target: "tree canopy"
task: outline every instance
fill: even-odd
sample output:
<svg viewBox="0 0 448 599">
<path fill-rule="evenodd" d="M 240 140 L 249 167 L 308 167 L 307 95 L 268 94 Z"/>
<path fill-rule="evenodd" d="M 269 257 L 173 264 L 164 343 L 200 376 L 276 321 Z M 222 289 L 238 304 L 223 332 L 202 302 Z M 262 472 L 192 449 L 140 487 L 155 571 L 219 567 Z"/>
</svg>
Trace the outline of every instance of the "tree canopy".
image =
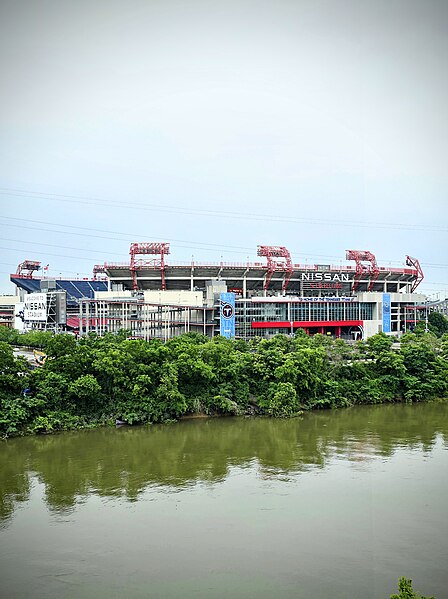
<svg viewBox="0 0 448 599">
<path fill-rule="evenodd" d="M 247 342 L 216 337 L 211 339 L 199 334 L 182 335 L 165 342 L 127 339 L 124 332 L 119 335 L 106 334 L 103 338 L 93 334 L 77 340 L 72 335 L 42 333 L 33 339 L 45 347 L 48 358 L 44 366 L 32 371 L 23 359 L 15 358 L 9 343 L 0 342 L 0 399 L 1 405 L 0 434 L 9 435 L 30 432 L 47 432 L 114 422 L 117 418 L 131 424 L 169 421 L 189 414 L 228 415 L 257 414 L 276 417 L 291 417 L 309 409 L 334 408 L 358 404 L 407 401 L 412 402 L 448 396 L 448 334 L 438 338 L 431 333 L 403 335 L 400 348 L 394 348 L 390 337 L 381 333 L 364 342 L 352 344 L 318 335 L 310 337 L 300 332 L 293 337 L 282 335 Z M 3 333 L 3 338 L 10 336 L 14 343 L 14 333 Z"/>
</svg>

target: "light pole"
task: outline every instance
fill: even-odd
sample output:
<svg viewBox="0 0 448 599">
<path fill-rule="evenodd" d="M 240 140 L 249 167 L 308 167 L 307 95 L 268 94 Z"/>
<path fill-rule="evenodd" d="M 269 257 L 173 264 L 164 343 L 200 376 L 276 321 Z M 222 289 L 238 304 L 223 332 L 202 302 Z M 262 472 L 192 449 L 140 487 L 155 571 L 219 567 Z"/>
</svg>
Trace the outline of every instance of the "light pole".
<svg viewBox="0 0 448 599">
<path fill-rule="evenodd" d="M 428 323 L 428 304 L 429 300 L 427 295 L 425 305 L 425 327 L 424 332 L 427 333 L 429 332 Z"/>
</svg>

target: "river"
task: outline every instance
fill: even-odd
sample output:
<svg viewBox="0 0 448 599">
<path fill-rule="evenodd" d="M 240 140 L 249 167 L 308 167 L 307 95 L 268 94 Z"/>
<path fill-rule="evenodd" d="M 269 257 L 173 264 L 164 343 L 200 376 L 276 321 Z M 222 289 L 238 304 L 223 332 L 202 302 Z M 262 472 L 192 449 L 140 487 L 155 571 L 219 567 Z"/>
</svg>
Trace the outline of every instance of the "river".
<svg viewBox="0 0 448 599">
<path fill-rule="evenodd" d="M 154 598 L 205 598 L 388 599 L 401 575 L 413 579 L 415 591 L 441 599 L 448 599 L 448 404 L 387 405 L 308 413 L 295 420 L 236 418 L 188 420 L 169 425 L 112 428 L 6 440 L 0 443 L 0 596 L 13 599 Z"/>
</svg>

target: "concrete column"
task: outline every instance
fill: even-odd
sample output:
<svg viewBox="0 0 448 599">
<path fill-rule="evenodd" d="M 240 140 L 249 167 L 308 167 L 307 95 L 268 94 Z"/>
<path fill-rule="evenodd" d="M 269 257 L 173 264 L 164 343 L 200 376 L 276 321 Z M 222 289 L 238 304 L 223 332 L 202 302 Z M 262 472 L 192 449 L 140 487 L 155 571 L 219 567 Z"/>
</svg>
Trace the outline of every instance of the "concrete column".
<svg viewBox="0 0 448 599">
<path fill-rule="evenodd" d="M 90 333 L 89 332 L 90 324 L 90 303 L 88 300 L 86 303 L 86 334 Z"/>
</svg>

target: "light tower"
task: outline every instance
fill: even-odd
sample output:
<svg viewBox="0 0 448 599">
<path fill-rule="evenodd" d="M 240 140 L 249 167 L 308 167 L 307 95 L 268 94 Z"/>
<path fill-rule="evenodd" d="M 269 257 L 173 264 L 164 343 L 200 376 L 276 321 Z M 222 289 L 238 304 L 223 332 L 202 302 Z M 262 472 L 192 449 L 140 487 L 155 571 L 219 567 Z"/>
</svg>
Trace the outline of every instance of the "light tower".
<svg viewBox="0 0 448 599">
<path fill-rule="evenodd" d="M 94 280 L 97 280 L 97 275 L 100 273 L 105 273 L 105 266 L 104 264 L 102 265 L 94 265 L 93 270 L 93 276 Z"/>
<path fill-rule="evenodd" d="M 16 275 L 18 275 L 23 278 L 33 278 L 33 273 L 41 268 L 41 262 L 37 261 L 26 260 L 19 264 L 16 271 Z"/>
<path fill-rule="evenodd" d="M 165 271 L 165 255 L 170 253 L 169 243 L 157 242 L 146 243 L 132 243 L 130 247 L 130 254 L 131 258 L 130 263 L 130 268 L 134 290 L 138 290 L 137 274 L 137 270 L 144 268 L 150 268 L 159 269 L 161 272 L 161 284 L 162 290 L 166 290 Z M 159 256 L 160 257 L 149 260 L 137 260 L 135 256 L 142 255 L 147 255 L 147 254 Z"/>
<path fill-rule="evenodd" d="M 379 268 L 377 264 L 375 255 L 369 251 L 361 250 L 346 250 L 346 260 L 355 260 L 356 266 L 356 272 L 353 287 L 353 292 L 355 292 L 363 275 L 366 275 L 369 279 L 369 283 L 367 291 L 372 291 L 374 283 L 378 277 L 379 273 Z M 364 262 L 369 262 L 368 265 L 362 263 Z"/>
<path fill-rule="evenodd" d="M 264 290 L 267 290 L 270 282 L 275 272 L 282 272 L 286 273 L 282 286 L 282 291 L 285 292 L 294 270 L 289 250 L 283 246 L 257 246 L 257 255 L 267 257 L 267 274 L 264 286 Z M 275 258 L 283 258 L 283 261 L 275 260 Z"/>
</svg>

